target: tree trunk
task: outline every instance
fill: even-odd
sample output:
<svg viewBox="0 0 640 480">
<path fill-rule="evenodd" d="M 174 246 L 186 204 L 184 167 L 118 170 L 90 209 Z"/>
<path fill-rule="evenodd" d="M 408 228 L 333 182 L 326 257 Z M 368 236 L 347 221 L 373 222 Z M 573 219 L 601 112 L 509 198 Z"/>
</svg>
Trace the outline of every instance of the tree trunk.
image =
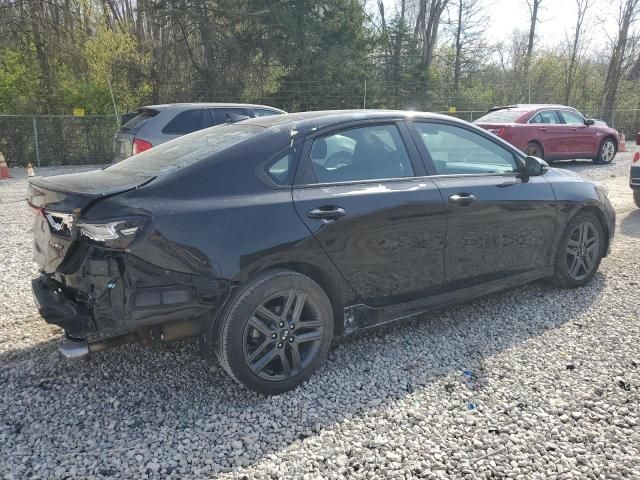
<svg viewBox="0 0 640 480">
<path fill-rule="evenodd" d="M 628 40 L 629 27 L 636 18 L 638 11 L 640 0 L 621 0 L 624 2 L 620 6 L 620 14 L 618 19 L 619 31 L 612 53 L 604 86 L 604 90 L 603 99 L 601 107 L 601 118 L 608 123 L 611 122 L 617 98 L 617 92 L 622 72 L 623 63 Z"/>
</svg>

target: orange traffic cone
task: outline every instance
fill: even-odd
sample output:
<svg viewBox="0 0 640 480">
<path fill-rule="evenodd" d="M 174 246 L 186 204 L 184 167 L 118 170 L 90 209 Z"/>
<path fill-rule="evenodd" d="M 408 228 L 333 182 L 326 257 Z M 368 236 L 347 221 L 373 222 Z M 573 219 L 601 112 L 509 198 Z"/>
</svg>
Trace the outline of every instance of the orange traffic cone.
<svg viewBox="0 0 640 480">
<path fill-rule="evenodd" d="M 11 175 L 7 165 L 4 157 L 2 153 L 0 153 L 0 179 L 11 178 Z"/>
<path fill-rule="evenodd" d="M 31 163 L 28 163 L 26 168 L 27 172 L 27 177 L 34 177 L 35 175 L 35 173 Z"/>
<path fill-rule="evenodd" d="M 620 139 L 619 152 L 627 152 L 626 144 L 626 140 L 625 135 L 626 134 L 622 133 Z"/>
</svg>

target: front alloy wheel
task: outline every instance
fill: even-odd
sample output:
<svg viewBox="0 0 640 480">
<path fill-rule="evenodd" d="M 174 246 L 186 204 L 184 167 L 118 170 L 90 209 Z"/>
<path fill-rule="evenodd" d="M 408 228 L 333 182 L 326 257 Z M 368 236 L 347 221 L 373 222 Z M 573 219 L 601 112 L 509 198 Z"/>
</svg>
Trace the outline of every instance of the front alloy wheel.
<svg viewBox="0 0 640 480">
<path fill-rule="evenodd" d="M 599 259 L 601 246 L 600 245 L 599 231 L 595 225 L 589 221 L 585 220 L 574 228 L 568 240 L 566 250 L 567 271 L 572 279 L 579 282 L 590 275 L 596 266 Z"/>
<path fill-rule="evenodd" d="M 610 139 L 606 139 L 601 145 L 599 154 L 597 159 L 597 163 L 604 164 L 608 164 L 612 162 L 617 152 L 616 147 L 614 141 Z"/>
<path fill-rule="evenodd" d="M 594 276 L 600 264 L 605 248 L 605 231 L 601 222 L 594 214 L 585 212 L 579 214 L 569 223 L 564 232 L 556 253 L 554 279 L 561 288 L 575 288 L 587 284 Z"/>
<path fill-rule="evenodd" d="M 285 270 L 273 270 L 262 274 L 240 286 L 229 301 L 216 324 L 213 337 L 215 353 L 221 365 L 235 380 L 250 389 L 260 393 L 277 394 L 294 388 L 308 379 L 316 368 L 324 361 L 333 337 L 333 311 L 330 301 L 323 289 L 309 277 L 296 272 Z"/>
</svg>

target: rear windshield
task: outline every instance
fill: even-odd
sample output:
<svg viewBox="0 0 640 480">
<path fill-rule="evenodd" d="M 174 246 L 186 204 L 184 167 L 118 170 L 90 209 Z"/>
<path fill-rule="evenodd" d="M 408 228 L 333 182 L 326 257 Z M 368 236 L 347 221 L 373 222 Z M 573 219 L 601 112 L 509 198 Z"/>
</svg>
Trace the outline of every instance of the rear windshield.
<svg viewBox="0 0 640 480">
<path fill-rule="evenodd" d="M 146 122 L 150 119 L 156 116 L 159 112 L 155 110 L 149 109 L 143 109 L 136 115 L 123 125 L 120 129 L 123 132 L 130 132 L 138 129 Z"/>
<path fill-rule="evenodd" d="M 521 110 L 512 110 L 504 109 L 491 112 L 476 120 L 474 123 L 509 123 L 513 122 L 525 113 Z"/>
<path fill-rule="evenodd" d="M 214 154 L 231 147 L 260 133 L 265 131 L 265 127 L 251 125 L 225 124 L 192 133 L 164 143 L 108 167 L 109 171 L 122 174 L 149 177 L 162 175 L 190 165 L 209 157 Z"/>
</svg>

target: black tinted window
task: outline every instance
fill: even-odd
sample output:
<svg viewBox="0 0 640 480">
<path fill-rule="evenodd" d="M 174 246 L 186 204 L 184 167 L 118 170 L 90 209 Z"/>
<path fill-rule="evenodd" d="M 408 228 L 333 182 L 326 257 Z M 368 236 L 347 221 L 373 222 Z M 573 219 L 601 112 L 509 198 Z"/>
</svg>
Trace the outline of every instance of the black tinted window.
<svg viewBox="0 0 640 480">
<path fill-rule="evenodd" d="M 127 159 L 107 167 L 108 170 L 134 176 L 151 177 L 168 173 L 208 158 L 217 153 L 233 146 L 265 131 L 264 127 L 249 125 L 241 125 L 232 124 L 218 126 L 183 136 L 161 144 Z"/>
<path fill-rule="evenodd" d="M 512 153 L 508 150 L 481 135 L 461 127 L 443 124 L 418 122 L 414 125 L 430 155 L 437 174 L 442 175 L 471 174 L 484 174 L 491 173 L 495 174 L 510 173 L 517 170 L 517 165 Z"/>
<path fill-rule="evenodd" d="M 215 108 L 217 109 L 212 109 L 214 114 L 215 122 L 217 124 L 231 123 L 235 122 L 240 121 L 250 116 L 247 110 L 243 108 Z"/>
<path fill-rule="evenodd" d="M 132 131 L 138 129 L 145 123 L 152 118 L 156 116 L 159 112 L 155 110 L 147 109 L 143 109 L 136 114 L 131 118 L 122 126 L 120 130 L 124 132 Z"/>
<path fill-rule="evenodd" d="M 202 111 L 201 109 L 193 109 L 184 111 L 178 114 L 163 128 L 162 133 L 169 134 L 185 134 L 193 132 L 199 129 L 201 121 Z"/>
<path fill-rule="evenodd" d="M 319 183 L 326 183 L 395 178 L 413 176 L 413 170 L 410 160 L 396 125 L 378 125 L 347 130 L 314 140 L 310 157 Z"/>
</svg>

